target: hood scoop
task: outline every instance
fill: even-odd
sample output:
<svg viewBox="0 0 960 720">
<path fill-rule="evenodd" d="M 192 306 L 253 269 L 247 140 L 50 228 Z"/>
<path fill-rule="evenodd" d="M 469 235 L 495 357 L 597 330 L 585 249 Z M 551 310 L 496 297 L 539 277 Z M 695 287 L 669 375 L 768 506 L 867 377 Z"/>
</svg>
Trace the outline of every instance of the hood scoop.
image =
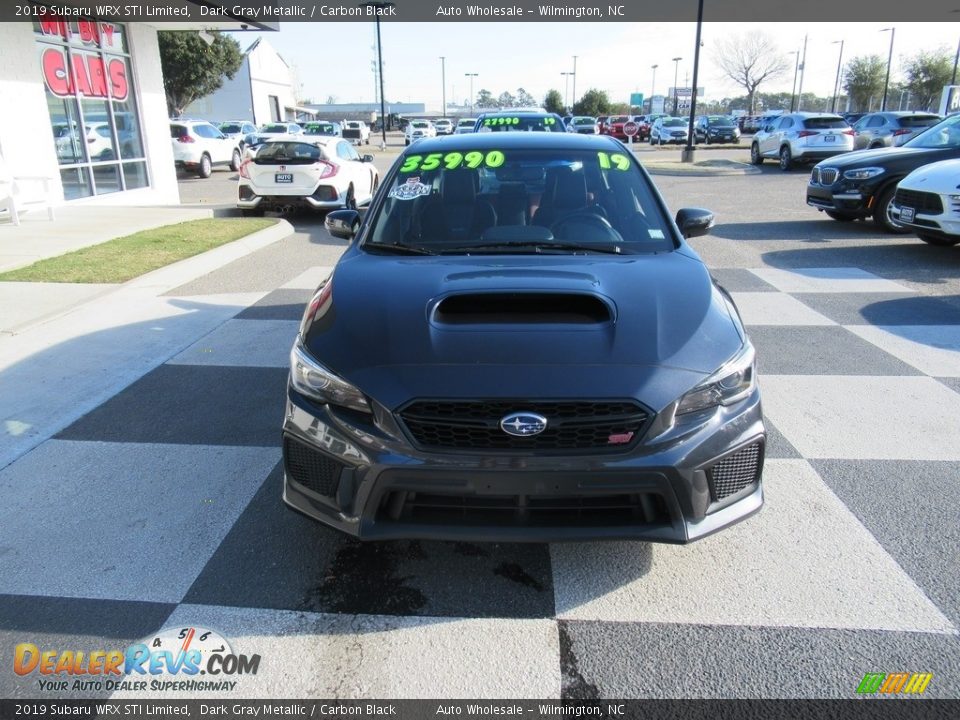
<svg viewBox="0 0 960 720">
<path fill-rule="evenodd" d="M 433 308 L 431 319 L 433 324 L 438 326 L 501 325 L 529 325 L 533 326 L 558 325 L 594 326 L 611 324 L 615 318 L 615 309 L 609 300 L 590 293 L 548 292 L 485 292 L 481 293 L 460 293 L 443 297 Z"/>
</svg>

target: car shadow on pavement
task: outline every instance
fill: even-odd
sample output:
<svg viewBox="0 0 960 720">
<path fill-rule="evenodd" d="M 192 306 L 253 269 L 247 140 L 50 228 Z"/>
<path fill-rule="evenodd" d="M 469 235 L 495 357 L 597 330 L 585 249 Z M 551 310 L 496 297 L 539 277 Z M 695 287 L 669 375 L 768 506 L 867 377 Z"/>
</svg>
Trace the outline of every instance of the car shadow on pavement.
<svg viewBox="0 0 960 720">
<path fill-rule="evenodd" d="M 960 247 L 937 247 L 931 246 L 912 236 L 885 236 L 890 241 L 866 248 L 862 246 L 821 246 L 769 251 L 762 254 L 761 258 L 766 265 L 781 269 L 843 267 L 859 268 L 879 275 L 888 280 L 901 280 L 932 285 L 937 285 L 960 278 Z"/>
</svg>

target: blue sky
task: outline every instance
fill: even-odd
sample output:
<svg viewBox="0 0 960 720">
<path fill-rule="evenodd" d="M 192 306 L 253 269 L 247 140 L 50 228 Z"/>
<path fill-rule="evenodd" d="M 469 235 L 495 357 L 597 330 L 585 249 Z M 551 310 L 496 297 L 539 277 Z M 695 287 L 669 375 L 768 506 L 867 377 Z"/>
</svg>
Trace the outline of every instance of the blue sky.
<svg viewBox="0 0 960 720">
<path fill-rule="evenodd" d="M 560 75 L 573 70 L 573 55 L 577 55 L 576 94 L 594 86 L 607 91 L 613 99 L 627 101 L 631 92 L 650 94 L 653 72 L 650 65 L 658 64 L 655 89 L 659 95 L 673 85 L 674 65 L 671 58 L 680 57 L 678 85 L 683 86 L 686 75 L 692 76 L 695 23 L 457 23 L 386 23 L 381 24 L 387 100 L 399 102 L 425 102 L 428 108 L 440 109 L 442 88 L 440 56 L 445 56 L 447 99 L 465 100 L 469 95 L 469 80 L 463 73 L 475 72 L 474 93 L 485 87 L 496 94 L 522 86 L 540 100 L 551 87 L 563 93 L 571 78 Z M 295 69 L 303 97 L 322 103 L 332 94 L 340 102 L 372 102 L 375 79 L 370 65 L 375 57 L 375 31 L 373 22 L 342 22 L 338 23 L 281 23 L 279 33 L 263 33 Z M 704 24 L 700 79 L 709 100 L 744 93 L 721 75 L 711 58 L 716 39 L 756 29 L 769 33 L 785 53 L 802 48 L 805 32 L 809 35 L 803 90 L 829 96 L 835 79 L 839 46 L 832 41 L 844 39 L 844 59 L 871 53 L 887 57 L 891 33 L 879 31 L 891 23 L 708 23 Z M 892 78 L 898 78 L 900 57 L 941 46 L 953 54 L 960 39 L 960 24 L 897 23 Z M 761 87 L 766 91 L 791 91 L 793 71 Z M 238 39 L 244 47 L 261 33 L 242 33 Z"/>
</svg>

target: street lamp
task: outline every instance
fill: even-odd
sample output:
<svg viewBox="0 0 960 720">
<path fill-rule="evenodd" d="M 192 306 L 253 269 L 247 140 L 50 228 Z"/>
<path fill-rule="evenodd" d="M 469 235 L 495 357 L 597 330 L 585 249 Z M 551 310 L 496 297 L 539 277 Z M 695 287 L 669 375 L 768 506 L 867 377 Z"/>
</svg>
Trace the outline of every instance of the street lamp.
<svg viewBox="0 0 960 720">
<path fill-rule="evenodd" d="M 375 15 L 379 72 L 380 94 L 382 143 L 384 148 L 386 147 L 386 120 L 383 72 L 382 50 L 380 26 L 380 14 L 386 9 L 394 7 L 395 3 L 387 1 L 375 0 L 369 0 L 368 2 L 362 3 L 358 7 L 373 8 Z"/>
<path fill-rule="evenodd" d="M 566 111 L 568 104 L 569 75 L 570 76 L 574 73 L 568 72 L 561 72 L 561 75 L 565 76 L 565 81 L 564 104 L 564 110 Z"/>
<path fill-rule="evenodd" d="M 576 95 L 576 74 L 577 56 L 573 56 L 573 70 L 572 74 L 573 78 L 572 83 L 572 96 L 573 102 L 571 105 L 576 103 L 577 100 Z"/>
<path fill-rule="evenodd" d="M 699 57 L 701 44 L 701 34 L 703 18 L 703 10 L 704 0 L 699 0 L 698 5 L 697 24 L 693 72 L 690 109 L 689 113 L 688 126 L 687 145 L 681 156 L 681 162 L 693 162 L 695 150 L 694 137 L 694 118 L 696 109 Z"/>
<path fill-rule="evenodd" d="M 446 117 L 445 85 L 445 56 L 440 56 L 442 71 L 442 117 Z"/>
<path fill-rule="evenodd" d="M 840 41 L 834 41 L 830 44 L 840 44 L 840 51 L 839 55 L 834 90 L 831 105 L 831 112 L 836 113 L 836 105 L 840 84 L 840 75 L 841 71 L 844 46 L 844 40 Z"/>
<path fill-rule="evenodd" d="M 886 74 L 883 96 L 881 106 L 881 112 L 886 110 L 887 99 L 889 82 L 895 34 L 895 27 L 881 29 L 880 32 L 891 31 L 891 36 Z"/>
<path fill-rule="evenodd" d="M 797 104 L 796 109 L 798 113 L 801 110 L 802 100 L 802 91 L 805 72 L 806 55 L 807 49 L 808 36 L 805 34 L 803 49 L 803 57 L 799 67 L 800 71 L 799 85 L 797 92 Z"/>
<path fill-rule="evenodd" d="M 675 62 L 675 73 L 674 92 L 673 115 L 676 116 L 678 108 L 677 86 L 678 76 L 678 66 L 679 62 L 684 58 L 680 57 L 676 57 L 671 60 Z"/>
<path fill-rule="evenodd" d="M 788 52 L 788 55 L 792 54 L 796 55 L 795 72 L 791 93 L 790 113 L 794 112 L 795 108 L 795 102 L 796 86 L 799 68 L 800 54 L 800 50 Z"/>
<path fill-rule="evenodd" d="M 652 77 L 651 90 L 650 97 L 652 98 L 655 94 L 655 87 L 656 71 L 658 67 L 658 64 L 654 64 L 651 66 L 652 72 Z M 651 101 L 651 113 L 652 111 L 652 99 Z"/>
<path fill-rule="evenodd" d="M 466 77 L 470 78 L 470 97 L 471 115 L 473 115 L 474 109 L 473 81 L 474 78 L 478 76 L 478 73 L 465 73 Z"/>
<path fill-rule="evenodd" d="M 954 65 L 952 74 L 951 85 L 956 85 L 957 73 L 958 65 L 958 61 L 960 61 L 960 42 L 958 42 L 957 52 L 956 52 Z"/>
</svg>

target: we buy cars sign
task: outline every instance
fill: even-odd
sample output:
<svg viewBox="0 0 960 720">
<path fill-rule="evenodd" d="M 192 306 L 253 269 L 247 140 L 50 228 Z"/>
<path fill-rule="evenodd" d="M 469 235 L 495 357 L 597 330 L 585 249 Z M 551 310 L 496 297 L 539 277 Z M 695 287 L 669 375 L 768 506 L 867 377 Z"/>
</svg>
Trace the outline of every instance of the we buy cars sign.
<svg viewBox="0 0 960 720">
<path fill-rule="evenodd" d="M 99 98 L 125 101 L 129 93 L 129 82 L 126 62 L 121 58 L 105 58 L 98 53 L 70 52 L 65 47 L 49 46 L 44 49 L 41 55 L 41 62 L 44 80 L 51 93 L 59 97 L 64 97 L 78 94 L 90 98 Z M 81 47 L 108 51 L 113 48 L 116 29 L 113 24 L 88 21 L 77 22 L 77 31 L 72 30 L 70 23 L 60 20 L 45 20 L 40 22 L 41 32 L 47 36 L 58 36 L 69 42 L 74 42 L 79 39 Z"/>
</svg>

